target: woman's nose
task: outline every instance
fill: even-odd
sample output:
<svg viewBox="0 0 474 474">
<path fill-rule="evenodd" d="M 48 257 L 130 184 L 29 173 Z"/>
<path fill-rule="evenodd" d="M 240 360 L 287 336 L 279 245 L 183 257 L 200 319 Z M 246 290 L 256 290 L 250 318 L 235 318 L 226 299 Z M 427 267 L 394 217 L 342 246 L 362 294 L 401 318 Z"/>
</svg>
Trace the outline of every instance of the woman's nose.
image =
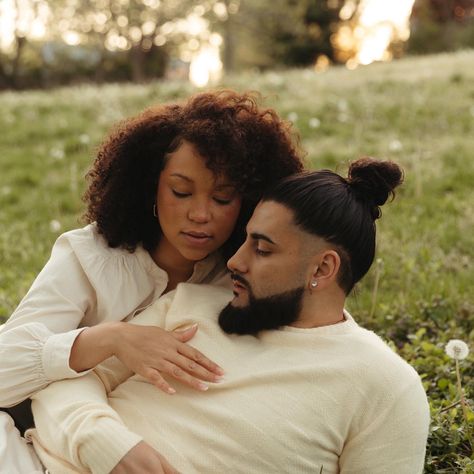
<svg viewBox="0 0 474 474">
<path fill-rule="evenodd" d="M 199 223 L 205 223 L 209 221 L 211 217 L 211 214 L 209 204 L 207 200 L 201 199 L 195 199 L 191 204 L 188 214 L 189 219 L 194 222 Z"/>
</svg>

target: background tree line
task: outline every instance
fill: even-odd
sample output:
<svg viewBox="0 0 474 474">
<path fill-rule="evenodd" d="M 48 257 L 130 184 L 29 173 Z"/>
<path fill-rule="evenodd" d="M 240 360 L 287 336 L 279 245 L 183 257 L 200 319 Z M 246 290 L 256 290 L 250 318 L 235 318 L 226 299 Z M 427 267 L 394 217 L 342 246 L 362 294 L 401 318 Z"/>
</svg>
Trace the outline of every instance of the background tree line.
<svg viewBox="0 0 474 474">
<path fill-rule="evenodd" d="M 230 72 L 250 68 L 266 69 L 313 65 L 319 56 L 323 56 L 332 62 L 342 61 L 344 57 L 338 50 L 335 35 L 342 24 L 356 25 L 360 0 L 208 0 L 198 3 L 188 0 L 35 0 L 13 0 L 15 8 L 13 43 L 0 49 L 0 88 L 47 87 L 84 81 L 143 81 L 164 76 L 167 71 L 183 71 L 196 50 L 216 38 L 211 33 L 216 32 L 222 36 L 221 57 L 225 71 Z M 474 47 L 474 0 L 416 0 L 411 17 L 411 37 L 398 53 L 419 53 L 454 50 L 463 47 Z M 42 37 L 35 36 L 32 26 L 35 18 L 41 18 L 45 31 Z M 353 7 L 353 14 L 341 20 L 340 11 L 349 2 Z"/>
</svg>

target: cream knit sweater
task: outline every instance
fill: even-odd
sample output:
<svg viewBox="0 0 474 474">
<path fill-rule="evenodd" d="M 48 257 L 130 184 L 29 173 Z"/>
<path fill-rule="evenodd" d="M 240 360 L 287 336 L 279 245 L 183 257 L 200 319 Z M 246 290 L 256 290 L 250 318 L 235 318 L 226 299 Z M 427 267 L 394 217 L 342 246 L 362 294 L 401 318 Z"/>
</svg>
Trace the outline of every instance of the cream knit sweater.
<svg viewBox="0 0 474 474">
<path fill-rule="evenodd" d="M 418 375 L 375 334 L 359 327 L 347 313 L 345 323 L 313 329 L 286 328 L 262 333 L 260 337 L 224 335 L 216 322 L 218 311 L 232 298 L 229 290 L 205 285 L 182 284 L 135 318 L 134 322 L 173 329 L 191 320 L 199 323 L 199 330 L 191 343 L 226 370 L 223 382 L 212 385 L 207 392 L 200 393 L 171 381 L 178 391 L 172 396 L 164 394 L 139 376 L 135 375 L 120 383 L 130 375 L 116 360 L 110 360 L 85 377 L 53 383 L 34 397 L 33 406 L 37 429 L 30 434 L 39 455 L 51 473 L 85 472 L 106 473 L 142 438 L 167 458 L 170 463 L 182 473 L 298 473 L 417 474 L 422 473 L 429 420 L 427 399 Z"/>
</svg>

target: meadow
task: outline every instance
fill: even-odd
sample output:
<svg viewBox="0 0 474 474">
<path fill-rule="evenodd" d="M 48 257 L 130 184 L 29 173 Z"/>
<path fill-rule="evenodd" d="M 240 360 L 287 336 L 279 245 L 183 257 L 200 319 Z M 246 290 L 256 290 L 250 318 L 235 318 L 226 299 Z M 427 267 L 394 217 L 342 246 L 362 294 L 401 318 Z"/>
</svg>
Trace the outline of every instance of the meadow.
<svg viewBox="0 0 474 474">
<path fill-rule="evenodd" d="M 474 434 L 474 138 L 474 50 L 452 54 L 408 58 L 387 64 L 375 64 L 350 71 L 342 67 L 334 67 L 323 73 L 306 70 L 275 71 L 262 73 L 244 73 L 227 78 L 221 85 L 241 90 L 258 90 L 265 99 L 264 103 L 273 107 L 299 130 L 308 165 L 313 168 L 328 168 L 344 173 L 350 160 L 365 155 L 397 161 L 405 170 L 405 182 L 395 200 L 383 207 L 383 217 L 378 224 L 377 261 L 351 297 L 347 307 L 361 325 L 374 330 L 388 341 L 396 351 L 416 368 L 421 376 L 430 401 L 432 418 L 425 473 L 474 473 L 474 447 L 470 443 Z M 8 318 L 48 258 L 51 247 L 60 233 L 82 225 L 84 176 L 94 156 L 94 149 L 115 122 L 152 104 L 183 98 L 197 90 L 185 82 L 155 82 L 145 85 L 87 85 L 48 91 L 0 92 L 0 322 Z M 452 338 L 465 340 L 472 353 L 460 363 L 460 375 L 471 408 L 463 414 L 459 403 L 454 361 L 445 354 L 444 345 Z"/>
</svg>

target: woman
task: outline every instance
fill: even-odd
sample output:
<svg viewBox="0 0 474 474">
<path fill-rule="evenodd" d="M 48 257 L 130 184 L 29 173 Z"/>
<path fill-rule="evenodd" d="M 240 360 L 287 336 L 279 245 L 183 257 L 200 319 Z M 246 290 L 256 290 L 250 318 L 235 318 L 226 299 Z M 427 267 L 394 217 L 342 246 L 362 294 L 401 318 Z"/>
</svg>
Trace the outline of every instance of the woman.
<svg viewBox="0 0 474 474">
<path fill-rule="evenodd" d="M 170 393 L 175 391 L 159 374 L 166 373 L 200 390 L 206 390 L 206 382 L 218 382 L 222 369 L 185 343 L 195 334 L 196 326 L 173 335 L 157 328 L 140 328 L 122 323 L 183 281 L 225 284 L 229 282 L 225 268 L 225 260 L 243 241 L 246 223 L 262 192 L 277 179 L 302 170 L 302 163 L 288 126 L 270 109 L 259 108 L 254 95 L 222 91 L 197 94 L 186 102 L 154 107 L 133 118 L 124 121 L 103 143 L 88 177 L 90 182 L 85 194 L 87 227 L 62 234 L 55 244 L 51 257 L 14 313 L 2 328 L 0 335 L 0 407 L 12 407 L 55 380 L 77 377 L 114 354 L 130 369 L 148 379 L 160 389 Z"/>
</svg>

